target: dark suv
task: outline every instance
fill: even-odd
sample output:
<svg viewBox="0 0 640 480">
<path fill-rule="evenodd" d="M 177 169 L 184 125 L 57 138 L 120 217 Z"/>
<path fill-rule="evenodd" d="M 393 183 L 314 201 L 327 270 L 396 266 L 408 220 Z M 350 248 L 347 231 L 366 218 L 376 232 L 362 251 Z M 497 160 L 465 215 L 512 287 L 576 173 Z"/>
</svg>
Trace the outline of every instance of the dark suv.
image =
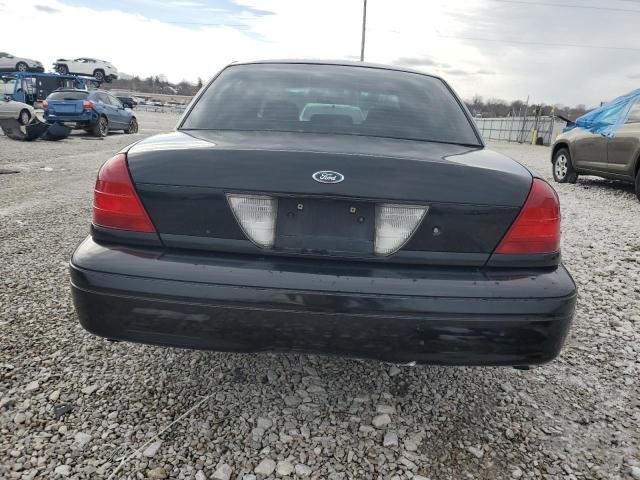
<svg viewBox="0 0 640 480">
<path fill-rule="evenodd" d="M 137 106 L 137 102 L 132 96 L 123 94 L 115 94 L 116 98 L 126 107 L 132 109 L 133 109 Z"/>
</svg>

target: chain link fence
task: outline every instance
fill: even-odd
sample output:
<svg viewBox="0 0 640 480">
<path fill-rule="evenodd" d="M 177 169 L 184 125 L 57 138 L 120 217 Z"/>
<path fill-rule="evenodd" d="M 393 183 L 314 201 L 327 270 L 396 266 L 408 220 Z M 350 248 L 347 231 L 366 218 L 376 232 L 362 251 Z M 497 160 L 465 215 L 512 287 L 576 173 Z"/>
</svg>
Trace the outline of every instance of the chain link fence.
<svg viewBox="0 0 640 480">
<path fill-rule="evenodd" d="M 179 106 L 173 105 L 159 106 L 143 104 L 138 104 L 135 108 L 135 110 L 141 111 L 163 113 L 171 113 L 182 114 L 186 108 L 186 106 Z"/>
<path fill-rule="evenodd" d="M 566 123 L 554 116 L 529 116 L 523 117 L 483 118 L 475 118 L 476 125 L 485 141 L 491 141 L 517 143 L 541 143 L 545 145 L 551 145 L 559 133 L 561 133 Z"/>
</svg>

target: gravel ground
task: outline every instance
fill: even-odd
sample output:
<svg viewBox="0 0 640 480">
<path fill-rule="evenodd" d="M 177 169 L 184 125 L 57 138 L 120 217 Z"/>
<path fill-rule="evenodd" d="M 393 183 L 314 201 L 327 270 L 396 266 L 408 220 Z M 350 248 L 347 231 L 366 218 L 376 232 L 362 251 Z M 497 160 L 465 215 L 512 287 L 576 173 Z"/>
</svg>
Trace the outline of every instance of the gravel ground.
<svg viewBox="0 0 640 480">
<path fill-rule="evenodd" d="M 0 135 L 0 168 L 20 172 L 0 176 L 0 478 L 105 478 L 256 479 L 277 477 L 337 479 L 498 479 L 509 478 L 640 479 L 640 205 L 628 185 L 585 177 L 575 185 L 556 185 L 562 201 L 564 220 L 563 256 L 581 291 L 573 332 L 561 357 L 551 364 L 526 372 L 503 368 L 468 368 L 398 367 L 376 362 L 302 355 L 267 354 L 245 355 L 187 351 L 104 341 L 85 332 L 77 323 L 72 307 L 66 267 L 71 250 L 88 232 L 93 181 L 99 165 L 121 147 L 145 135 L 173 128 L 176 116 L 140 112 L 140 135 L 113 135 L 101 141 L 79 134 L 60 142 L 19 143 Z M 550 178 L 548 148 L 498 144 L 496 148 Z"/>
</svg>

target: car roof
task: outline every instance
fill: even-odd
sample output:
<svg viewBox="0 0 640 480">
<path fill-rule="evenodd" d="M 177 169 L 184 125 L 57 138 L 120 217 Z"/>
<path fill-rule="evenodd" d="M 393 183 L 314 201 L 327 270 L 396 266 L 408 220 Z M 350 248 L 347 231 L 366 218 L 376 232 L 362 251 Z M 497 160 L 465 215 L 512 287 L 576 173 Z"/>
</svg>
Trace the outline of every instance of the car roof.
<svg viewBox="0 0 640 480">
<path fill-rule="evenodd" d="M 310 59 L 267 59 L 261 60 L 234 62 L 228 66 L 239 65 L 266 64 L 286 64 L 319 65 L 342 66 L 356 67 L 383 70 L 395 71 L 418 74 L 441 79 L 439 76 L 426 72 L 399 66 L 383 64 L 345 60 L 332 60 Z"/>
<path fill-rule="evenodd" d="M 60 88 L 55 90 L 51 93 L 58 92 L 73 92 L 90 93 L 90 91 L 85 89 L 81 89 L 65 88 Z"/>
</svg>

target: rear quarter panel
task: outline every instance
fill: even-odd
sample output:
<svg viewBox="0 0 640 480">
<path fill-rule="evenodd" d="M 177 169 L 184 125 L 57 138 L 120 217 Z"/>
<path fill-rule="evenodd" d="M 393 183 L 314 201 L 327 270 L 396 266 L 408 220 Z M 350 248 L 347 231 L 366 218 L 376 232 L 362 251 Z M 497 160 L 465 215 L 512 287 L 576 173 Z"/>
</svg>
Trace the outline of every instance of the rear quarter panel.
<svg viewBox="0 0 640 480">
<path fill-rule="evenodd" d="M 115 119 L 111 118 L 111 116 L 108 110 L 107 106 L 102 103 L 99 103 L 94 99 L 91 100 L 95 102 L 94 110 L 98 116 L 102 115 L 106 116 L 110 123 Z"/>
</svg>

